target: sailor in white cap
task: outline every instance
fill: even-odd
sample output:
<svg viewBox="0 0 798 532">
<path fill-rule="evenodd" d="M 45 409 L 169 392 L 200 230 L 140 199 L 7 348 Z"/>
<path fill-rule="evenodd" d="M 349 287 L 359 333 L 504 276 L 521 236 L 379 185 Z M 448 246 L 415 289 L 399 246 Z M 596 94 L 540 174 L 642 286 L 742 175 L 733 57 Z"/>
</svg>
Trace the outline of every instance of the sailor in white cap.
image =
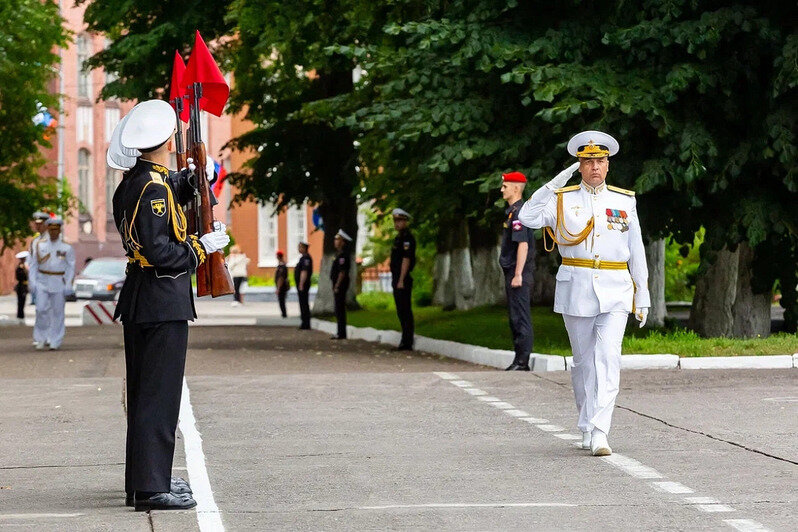
<svg viewBox="0 0 798 532">
<path fill-rule="evenodd" d="M 129 263 L 125 282 L 120 294 L 115 317 L 121 318 L 124 330 L 127 377 L 128 424 L 125 481 L 126 504 L 140 510 L 163 509 L 186 509 L 196 506 L 187 483 L 171 474 L 188 336 L 187 322 L 195 318 L 191 274 L 206 258 L 207 254 L 222 250 L 230 240 L 222 226 L 200 237 L 187 233 L 187 221 L 181 206 L 194 197 L 188 170 L 177 173 L 167 170 L 177 120 L 169 103 L 157 99 L 137 104 L 120 124 L 119 140 L 106 155 L 113 167 L 129 168 L 113 197 L 114 221 L 120 233 Z M 128 166 L 132 161 L 123 157 L 136 157 L 133 166 Z"/>
<path fill-rule="evenodd" d="M 351 253 L 349 246 L 353 240 L 343 229 L 339 229 L 334 238 L 334 244 L 337 254 L 333 260 L 330 272 L 330 278 L 333 288 L 335 308 L 335 312 L 337 323 L 337 335 L 332 337 L 332 339 L 346 339 L 347 335 L 346 326 L 347 319 L 346 310 L 346 296 L 350 283 Z"/>
<path fill-rule="evenodd" d="M 46 236 L 35 241 L 30 262 L 31 278 L 36 279 L 31 289 L 36 291 L 36 317 L 33 336 L 36 341 L 36 349 L 45 349 L 56 350 L 61 346 L 65 333 L 65 296 L 71 292 L 75 269 L 75 257 L 73 247 L 62 240 L 61 235 L 63 221 L 59 216 L 46 220 Z"/>
<path fill-rule="evenodd" d="M 47 213 L 40 210 L 32 213 L 32 220 L 34 232 L 34 235 L 29 245 L 28 250 L 29 254 L 33 254 L 36 241 L 42 238 L 47 238 L 45 231 L 45 224 L 47 220 L 51 216 Z M 31 304 L 36 305 L 36 294 L 33 288 L 35 285 L 35 279 L 32 270 L 29 274 L 28 284 L 31 295 Z M 44 338 L 38 338 L 34 330 L 34 335 L 33 344 L 36 345 L 36 344 L 44 341 Z"/>
<path fill-rule="evenodd" d="M 607 439 L 620 380 L 621 347 L 628 314 L 633 312 L 641 328 L 646 321 L 650 304 L 647 268 L 634 192 L 606 184 L 610 156 L 619 152 L 618 142 L 608 134 L 597 131 L 585 131 L 573 137 L 568 144 L 568 152 L 579 160 L 534 193 L 522 208 L 519 218 L 524 225 L 535 229 L 545 227 L 544 242 L 547 235 L 557 246 L 563 261 L 556 276 L 554 311 L 563 314 L 573 353 L 572 383 L 578 412 L 578 427 L 583 433 L 582 446 L 598 457 L 612 453 Z M 566 187 L 567 182 L 577 168 L 582 178 L 580 184 Z"/>
<path fill-rule="evenodd" d="M 402 332 L 402 336 L 397 350 L 412 350 L 414 346 L 414 318 L 412 310 L 412 292 L 413 280 L 411 274 L 416 262 L 416 241 L 408 227 L 411 216 L 408 212 L 400 208 L 395 208 L 392 212 L 394 227 L 397 232 L 392 249 L 390 261 L 390 268 L 392 276 L 392 286 L 396 309 Z"/>
</svg>

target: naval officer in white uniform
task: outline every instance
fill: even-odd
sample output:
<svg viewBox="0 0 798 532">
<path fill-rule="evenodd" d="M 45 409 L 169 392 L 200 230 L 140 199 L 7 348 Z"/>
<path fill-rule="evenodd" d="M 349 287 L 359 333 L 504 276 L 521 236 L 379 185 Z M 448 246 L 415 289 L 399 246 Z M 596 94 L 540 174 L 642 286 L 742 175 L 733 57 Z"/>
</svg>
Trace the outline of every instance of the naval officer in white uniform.
<svg viewBox="0 0 798 532">
<path fill-rule="evenodd" d="M 612 453 L 607 439 L 619 386 L 622 342 L 628 314 L 633 311 L 641 327 L 645 324 L 650 304 L 647 268 L 634 192 L 605 184 L 610 157 L 618 152 L 619 146 L 614 137 L 598 131 L 585 131 L 573 137 L 568 144 L 568 152 L 579 160 L 535 192 L 522 208 L 518 219 L 530 228 L 545 228 L 544 243 L 547 237 L 557 245 L 563 261 L 556 276 L 554 311 L 563 315 L 573 354 L 572 382 L 578 413 L 578 427 L 583 434 L 582 447 L 591 450 L 593 455 L 604 456 Z M 565 187 L 567 182 L 576 169 L 582 176 L 581 184 Z"/>
<path fill-rule="evenodd" d="M 61 239 L 62 218 L 49 218 L 46 224 L 46 234 L 33 243 L 30 263 L 31 277 L 34 281 L 31 289 L 36 295 L 36 315 L 33 334 L 37 350 L 46 349 L 55 350 L 59 348 L 65 335 L 65 295 L 71 291 L 75 268 L 75 257 L 73 248 Z"/>
</svg>

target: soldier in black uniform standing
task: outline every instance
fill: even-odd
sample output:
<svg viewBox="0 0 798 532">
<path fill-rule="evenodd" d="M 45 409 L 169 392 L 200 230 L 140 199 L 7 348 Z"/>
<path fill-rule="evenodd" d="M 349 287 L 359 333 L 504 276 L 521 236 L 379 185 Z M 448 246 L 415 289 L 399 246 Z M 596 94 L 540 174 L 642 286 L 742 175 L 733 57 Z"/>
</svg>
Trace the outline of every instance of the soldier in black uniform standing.
<svg viewBox="0 0 798 532">
<path fill-rule="evenodd" d="M 286 301 L 286 297 L 289 287 L 288 269 L 284 257 L 284 252 L 281 250 L 277 250 L 276 255 L 278 262 L 275 272 L 275 287 L 282 318 L 287 318 Z"/>
<path fill-rule="evenodd" d="M 333 289 L 335 309 L 335 313 L 337 322 L 337 335 L 331 338 L 336 340 L 346 339 L 347 335 L 346 326 L 347 317 L 346 312 L 346 297 L 348 289 L 350 285 L 350 274 L 351 260 L 348 244 L 352 242 L 352 238 L 341 228 L 335 236 L 334 241 L 335 248 L 338 253 L 333 261 L 330 273 L 330 277 Z"/>
<path fill-rule="evenodd" d="M 313 262 L 308 252 L 309 244 L 301 241 L 298 245 L 298 250 L 301 255 L 294 271 L 295 284 L 297 288 L 301 319 L 300 330 L 306 330 L 310 329 L 310 321 L 311 317 L 309 303 L 309 294 L 313 269 Z"/>
<path fill-rule="evenodd" d="M 530 315 L 530 296 L 534 258 L 534 231 L 522 224 L 518 218 L 518 214 L 523 204 L 523 192 L 526 182 L 525 176 L 519 172 L 504 174 L 501 190 L 504 199 L 508 204 L 502 235 L 500 257 L 499 261 L 504 273 L 510 327 L 513 338 L 515 354 L 514 361 L 506 370 L 530 371 L 529 361 L 533 343 L 533 332 Z"/>
<path fill-rule="evenodd" d="M 416 248 L 416 242 L 408 227 L 410 215 L 402 209 L 397 208 L 392 211 L 394 226 L 397 232 L 391 252 L 390 266 L 392 277 L 392 285 L 396 309 L 402 331 L 402 337 L 397 350 L 412 350 L 414 345 L 414 319 L 412 309 L 412 290 L 413 280 L 410 274 L 415 266 L 416 258 L 415 254 Z"/>
<path fill-rule="evenodd" d="M 138 104 L 130 113 L 121 135 L 121 144 L 126 148 L 140 150 L 141 154 L 133 168 L 126 172 L 113 197 L 113 214 L 129 262 L 125 282 L 121 291 L 115 316 L 123 322 L 126 362 L 127 417 L 128 421 L 125 481 L 126 503 L 139 511 L 155 509 L 184 509 L 196 506 L 187 482 L 171 476 L 177 422 L 181 398 L 188 333 L 187 321 L 196 318 L 190 275 L 209 253 L 221 250 L 230 239 L 222 229 L 198 237 L 186 234 L 186 219 L 180 206 L 193 196 L 189 172 L 173 173 L 167 169 L 176 122 L 174 112 L 168 103 L 157 99 Z"/>
</svg>

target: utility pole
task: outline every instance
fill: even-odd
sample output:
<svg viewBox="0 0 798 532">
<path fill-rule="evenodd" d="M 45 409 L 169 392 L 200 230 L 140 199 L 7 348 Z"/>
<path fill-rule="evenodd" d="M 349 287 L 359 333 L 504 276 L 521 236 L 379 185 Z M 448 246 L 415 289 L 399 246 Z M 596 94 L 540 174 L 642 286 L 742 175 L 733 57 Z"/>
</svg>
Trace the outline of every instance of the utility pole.
<svg viewBox="0 0 798 532">
<path fill-rule="evenodd" d="M 64 161 L 65 141 L 64 137 L 65 125 L 65 113 L 64 109 L 65 105 L 64 96 L 64 47 L 59 47 L 59 117 L 57 129 L 58 142 L 57 145 L 57 173 L 59 206 L 58 204 L 59 215 L 63 217 L 64 214 L 61 200 L 62 193 L 65 183 Z M 59 0 L 59 16 L 62 16 L 62 4 L 63 0 Z"/>
</svg>

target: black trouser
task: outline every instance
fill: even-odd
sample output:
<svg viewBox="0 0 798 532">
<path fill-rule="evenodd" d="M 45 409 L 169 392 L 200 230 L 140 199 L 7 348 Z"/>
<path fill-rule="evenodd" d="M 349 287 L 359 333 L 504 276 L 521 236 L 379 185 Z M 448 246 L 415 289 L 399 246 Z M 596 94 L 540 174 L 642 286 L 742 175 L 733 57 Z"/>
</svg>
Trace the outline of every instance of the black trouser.
<svg viewBox="0 0 798 532">
<path fill-rule="evenodd" d="M 127 433 L 125 483 L 126 492 L 169 492 L 175 444 L 175 433 L 177 426 L 182 390 L 188 334 L 188 326 L 185 320 L 142 324 L 124 323 L 124 337 L 127 373 L 126 387 L 127 397 Z"/>
<path fill-rule="evenodd" d="M 233 277 L 234 285 L 234 300 L 240 303 L 242 302 L 240 288 L 242 284 L 246 277 Z"/>
<path fill-rule="evenodd" d="M 277 290 L 277 296 L 281 314 L 283 318 L 287 317 L 286 302 L 287 290 Z"/>
<path fill-rule="evenodd" d="M 510 285 L 514 275 L 514 270 L 505 270 L 504 274 L 510 329 L 512 334 L 515 354 L 514 363 L 528 365 L 533 343 L 533 332 L 530 314 L 531 273 L 524 273 L 522 287 L 514 288 Z"/>
<path fill-rule="evenodd" d="M 337 322 L 337 334 L 338 338 L 346 338 L 347 334 L 346 325 L 347 321 L 346 302 L 346 297 L 349 285 L 349 282 L 342 282 L 338 292 L 334 294 L 335 314 Z"/>
<path fill-rule="evenodd" d="M 17 289 L 17 319 L 24 319 L 24 308 L 26 300 L 27 294 L 27 290 L 21 290 Z"/>
<path fill-rule="evenodd" d="M 393 292 L 396 309 L 402 332 L 402 338 L 400 344 L 401 347 L 407 347 L 412 348 L 414 344 L 414 319 L 412 311 L 412 280 L 409 276 L 404 279 L 404 288 L 400 289 L 394 285 Z"/>
<path fill-rule="evenodd" d="M 309 290 L 298 290 L 297 291 L 300 309 L 301 323 L 301 329 L 310 329 L 310 319 L 309 294 Z"/>
</svg>

